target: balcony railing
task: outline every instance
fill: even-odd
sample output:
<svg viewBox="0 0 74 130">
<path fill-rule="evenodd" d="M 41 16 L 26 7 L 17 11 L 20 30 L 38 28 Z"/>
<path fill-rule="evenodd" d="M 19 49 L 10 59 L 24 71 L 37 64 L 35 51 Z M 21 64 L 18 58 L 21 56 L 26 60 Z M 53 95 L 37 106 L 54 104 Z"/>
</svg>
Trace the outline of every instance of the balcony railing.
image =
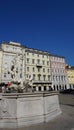
<svg viewBox="0 0 74 130">
<path fill-rule="evenodd" d="M 52 83 L 51 79 L 50 81 L 44 80 L 46 81 L 40 80 L 34 80 L 33 83 L 46 83 L 44 84 L 48 83 Z"/>
<path fill-rule="evenodd" d="M 42 67 L 42 64 L 36 64 L 37 67 Z"/>
</svg>

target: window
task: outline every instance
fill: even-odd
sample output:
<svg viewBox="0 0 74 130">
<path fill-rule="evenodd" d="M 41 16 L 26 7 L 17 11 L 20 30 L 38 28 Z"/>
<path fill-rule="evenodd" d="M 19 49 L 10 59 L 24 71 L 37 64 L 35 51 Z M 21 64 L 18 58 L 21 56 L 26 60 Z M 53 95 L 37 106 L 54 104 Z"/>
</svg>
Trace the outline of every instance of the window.
<svg viewBox="0 0 74 130">
<path fill-rule="evenodd" d="M 21 63 L 20 66 L 20 71 L 22 71 L 23 67 Z"/>
<path fill-rule="evenodd" d="M 27 79 L 29 76 L 27 73 L 26 75 Z"/>
<path fill-rule="evenodd" d="M 66 76 L 64 76 L 64 82 L 66 80 Z"/>
<path fill-rule="evenodd" d="M 56 75 L 56 82 L 58 78 Z"/>
<path fill-rule="evenodd" d="M 43 62 L 42 60 L 44 66 L 45 62 L 43 59 Z"/>
<path fill-rule="evenodd" d="M 46 79 L 46 75 L 43 75 L 43 79 L 45 82 Z"/>
<path fill-rule="evenodd" d="M 6 69 L 8 65 L 7 64 L 6 62 L 4 65 L 5 70 Z"/>
<path fill-rule="evenodd" d="M 29 58 L 27 58 L 27 63 L 29 63 Z"/>
<path fill-rule="evenodd" d="M 40 59 L 37 59 L 37 63 L 40 64 Z"/>
<path fill-rule="evenodd" d="M 38 68 L 38 72 L 40 72 L 40 68 Z"/>
<path fill-rule="evenodd" d="M 6 73 L 4 73 L 4 77 L 6 77 Z"/>
<path fill-rule="evenodd" d="M 22 73 L 20 73 L 20 78 L 22 78 Z"/>
<path fill-rule="evenodd" d="M 32 64 L 36 63 L 35 62 L 35 59 L 32 59 Z"/>
<path fill-rule="evenodd" d="M 41 79 L 41 75 L 39 73 L 38 78 L 39 82 Z"/>
<path fill-rule="evenodd" d="M 53 82 L 55 80 L 55 76 L 53 74 Z"/>
<path fill-rule="evenodd" d="M 33 91 L 36 91 L 36 86 L 33 86 Z"/>
<path fill-rule="evenodd" d="M 29 80 L 31 77 L 31 75 L 29 75 Z"/>
<path fill-rule="evenodd" d="M 27 52 L 27 55 L 29 55 L 29 52 Z"/>
<path fill-rule="evenodd" d="M 60 75 L 59 77 L 59 82 L 60 80 Z"/>
<path fill-rule="evenodd" d="M 5 47 L 8 48 L 8 46 Z"/>
<path fill-rule="evenodd" d="M 43 68 L 43 72 L 45 72 L 45 68 Z"/>
<path fill-rule="evenodd" d="M 16 51 L 18 49 L 14 47 L 13 46 L 13 51 Z"/>
<path fill-rule="evenodd" d="M 29 67 L 27 67 L 27 71 L 29 72 Z"/>
<path fill-rule="evenodd" d="M 33 72 L 35 72 L 35 68 L 33 66 Z"/>
<path fill-rule="evenodd" d="M 47 65 L 49 65 L 49 61 L 47 61 Z"/>
<path fill-rule="evenodd" d="M 44 58 L 44 54 L 42 57 Z"/>
<path fill-rule="evenodd" d="M 39 54 L 36 55 L 39 57 Z"/>
<path fill-rule="evenodd" d="M 57 70 L 59 74 L 59 69 L 57 69 Z"/>
<path fill-rule="evenodd" d="M 14 46 L 13 49 L 14 50 L 15 50 Z"/>
<path fill-rule="evenodd" d="M 48 74 L 49 73 L 49 69 L 47 69 Z"/>
<path fill-rule="evenodd" d="M 34 56 L 34 53 L 31 54 Z"/>
<path fill-rule="evenodd" d="M 33 74 L 33 80 L 35 80 L 35 74 Z"/>
<path fill-rule="evenodd" d="M 9 46 L 5 46 L 7 47 L 4 49 L 8 50 L 9 48 Z"/>
<path fill-rule="evenodd" d="M 48 60 L 48 56 L 47 54 L 47 58 Z"/>
<path fill-rule="evenodd" d="M 23 51 L 22 47 L 20 50 L 21 51 Z M 17 51 L 17 48 L 16 49 Z"/>
<path fill-rule="evenodd" d="M 50 75 L 48 75 L 48 81 L 50 81 Z"/>
<path fill-rule="evenodd" d="M 63 76 L 61 76 L 61 80 L 63 81 Z"/>
<path fill-rule="evenodd" d="M 61 76 L 61 80 L 63 81 L 63 76 Z"/>
</svg>

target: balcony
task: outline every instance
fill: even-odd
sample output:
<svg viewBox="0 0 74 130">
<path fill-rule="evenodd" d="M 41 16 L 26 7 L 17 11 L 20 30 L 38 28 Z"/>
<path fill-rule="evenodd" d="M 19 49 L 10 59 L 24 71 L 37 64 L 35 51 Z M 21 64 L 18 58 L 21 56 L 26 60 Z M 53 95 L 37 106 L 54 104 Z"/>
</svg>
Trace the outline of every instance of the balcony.
<svg viewBox="0 0 74 130">
<path fill-rule="evenodd" d="M 46 81 L 40 80 L 36 80 L 32 82 L 36 84 L 36 83 L 39 84 L 37 83 L 44 84 L 51 84 L 52 82 L 51 81 L 47 81 L 46 79 Z"/>
<path fill-rule="evenodd" d="M 42 65 L 43 64 L 36 64 L 36 67 L 40 67 L 41 69 Z"/>
</svg>

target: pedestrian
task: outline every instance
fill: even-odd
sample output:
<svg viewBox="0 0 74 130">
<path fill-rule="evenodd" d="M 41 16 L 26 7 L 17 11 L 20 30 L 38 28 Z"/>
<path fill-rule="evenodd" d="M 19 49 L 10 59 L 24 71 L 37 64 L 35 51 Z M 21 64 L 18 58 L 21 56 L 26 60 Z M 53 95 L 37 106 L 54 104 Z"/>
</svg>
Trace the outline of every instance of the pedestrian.
<svg viewBox="0 0 74 130">
<path fill-rule="evenodd" d="M 2 86 L 2 93 L 4 93 L 4 86 Z"/>
</svg>

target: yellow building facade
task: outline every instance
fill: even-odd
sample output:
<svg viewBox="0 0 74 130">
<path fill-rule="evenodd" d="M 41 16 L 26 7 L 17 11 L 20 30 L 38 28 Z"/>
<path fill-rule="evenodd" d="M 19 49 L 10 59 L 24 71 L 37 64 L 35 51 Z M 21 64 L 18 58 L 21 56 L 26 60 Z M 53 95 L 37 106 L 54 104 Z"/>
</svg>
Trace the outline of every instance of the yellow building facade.
<svg viewBox="0 0 74 130">
<path fill-rule="evenodd" d="M 3 53 L 1 49 L 0 51 L 0 82 L 1 84 L 1 80 L 2 70 L 2 57 Z"/>
<path fill-rule="evenodd" d="M 70 67 L 72 66 L 67 66 L 66 69 L 67 82 L 69 86 L 69 88 L 74 89 L 74 66 Z"/>
</svg>

